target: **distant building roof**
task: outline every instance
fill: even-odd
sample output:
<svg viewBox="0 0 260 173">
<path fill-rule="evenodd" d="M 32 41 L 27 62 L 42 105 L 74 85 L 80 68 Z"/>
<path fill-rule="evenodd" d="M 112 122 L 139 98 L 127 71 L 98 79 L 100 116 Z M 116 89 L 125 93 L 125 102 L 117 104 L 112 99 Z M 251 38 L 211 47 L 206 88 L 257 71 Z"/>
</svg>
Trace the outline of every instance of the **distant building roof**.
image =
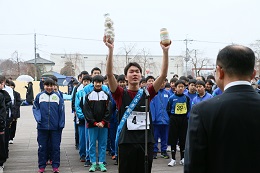
<svg viewBox="0 0 260 173">
<path fill-rule="evenodd" d="M 37 52 L 36 63 L 36 64 L 46 64 L 55 65 L 55 63 L 54 62 L 40 57 L 38 53 Z M 35 59 L 30 59 L 32 60 L 25 61 L 25 63 L 32 64 L 34 64 L 35 63 Z"/>
</svg>

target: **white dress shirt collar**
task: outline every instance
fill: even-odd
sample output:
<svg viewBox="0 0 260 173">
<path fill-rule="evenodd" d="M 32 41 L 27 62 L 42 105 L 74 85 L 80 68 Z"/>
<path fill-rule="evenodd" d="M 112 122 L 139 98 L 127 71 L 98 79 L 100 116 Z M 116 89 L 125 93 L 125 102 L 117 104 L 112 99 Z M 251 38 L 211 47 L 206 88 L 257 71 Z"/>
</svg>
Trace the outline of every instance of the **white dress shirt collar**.
<svg viewBox="0 0 260 173">
<path fill-rule="evenodd" d="M 224 91 L 230 87 L 237 85 L 250 85 L 251 87 L 251 83 L 247 81 L 234 81 L 236 82 L 231 82 L 227 84 L 224 88 Z"/>
</svg>

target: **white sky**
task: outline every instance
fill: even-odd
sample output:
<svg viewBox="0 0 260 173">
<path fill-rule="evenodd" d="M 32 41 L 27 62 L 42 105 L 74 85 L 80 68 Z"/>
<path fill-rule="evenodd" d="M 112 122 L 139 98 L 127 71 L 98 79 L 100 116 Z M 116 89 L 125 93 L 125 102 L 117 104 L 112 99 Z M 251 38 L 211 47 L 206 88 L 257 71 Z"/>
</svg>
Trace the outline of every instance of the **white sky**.
<svg viewBox="0 0 260 173">
<path fill-rule="evenodd" d="M 114 21 L 115 35 L 115 54 L 120 53 L 120 49 L 125 45 L 136 44 L 136 50 L 144 48 L 153 55 L 161 55 L 161 49 L 159 45 L 159 32 L 162 27 L 167 28 L 173 41 L 170 50 L 170 55 L 185 55 L 185 45 L 184 41 L 174 41 L 176 40 L 193 39 L 188 45 L 189 50 L 196 49 L 200 52 L 203 52 L 199 56 L 215 59 L 219 49 L 231 43 L 235 43 L 244 45 L 248 45 L 260 39 L 260 0 L 254 0 L 177 0 L 131 0 L 127 1 L 123 0 L 38 0 L 0 0 L 0 59 L 11 58 L 16 50 L 22 60 L 28 60 L 34 58 L 34 38 L 33 33 L 37 33 L 37 52 L 44 58 L 49 59 L 50 53 L 72 53 L 103 54 L 107 54 L 107 47 L 101 42 L 104 32 L 104 13 L 110 13 L 110 18 Z M 82 39 L 69 39 L 47 36 L 43 35 L 48 35 L 77 38 Z M 14 34 L 29 34 L 27 35 L 12 35 Z"/>
</svg>

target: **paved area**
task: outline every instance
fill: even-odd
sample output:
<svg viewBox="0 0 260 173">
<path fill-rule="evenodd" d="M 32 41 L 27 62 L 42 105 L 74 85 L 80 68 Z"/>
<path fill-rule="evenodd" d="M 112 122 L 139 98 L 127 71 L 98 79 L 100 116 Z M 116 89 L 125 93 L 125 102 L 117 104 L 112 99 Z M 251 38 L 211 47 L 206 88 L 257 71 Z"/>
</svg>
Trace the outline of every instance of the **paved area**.
<svg viewBox="0 0 260 173">
<path fill-rule="evenodd" d="M 21 118 L 18 120 L 16 136 L 14 140 L 14 144 L 10 144 L 10 157 L 5 164 L 4 173 L 12 173 L 16 172 L 23 173 L 36 173 L 38 169 L 37 164 L 37 150 L 38 148 L 36 139 L 37 135 L 36 128 L 36 123 L 32 114 L 32 106 L 21 106 Z M 88 172 L 88 168 L 84 167 L 84 163 L 80 162 L 79 159 L 78 150 L 75 150 L 74 143 L 74 136 L 73 117 L 71 113 L 70 106 L 70 102 L 66 100 L 66 126 L 63 131 L 62 141 L 61 148 L 61 160 L 60 173 L 79 173 Z M 177 164 L 175 167 L 169 167 L 167 166 L 169 159 L 158 158 L 154 160 L 153 165 L 152 172 L 154 173 L 158 172 L 165 173 L 179 173 L 183 172 L 183 166 Z M 107 158 L 108 166 L 107 164 L 108 173 L 117 173 L 117 166 L 112 164 L 115 162 L 108 155 Z M 52 171 L 51 166 L 47 165 L 45 173 L 51 173 Z M 95 172 L 100 172 L 99 170 Z M 179 153 L 176 154 L 179 155 Z"/>
</svg>

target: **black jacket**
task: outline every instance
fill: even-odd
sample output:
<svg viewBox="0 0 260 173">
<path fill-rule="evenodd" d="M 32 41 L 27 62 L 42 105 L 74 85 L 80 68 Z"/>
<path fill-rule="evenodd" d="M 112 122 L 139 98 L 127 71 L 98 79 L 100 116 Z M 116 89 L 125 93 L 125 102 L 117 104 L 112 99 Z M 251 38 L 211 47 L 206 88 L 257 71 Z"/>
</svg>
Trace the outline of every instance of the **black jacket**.
<svg viewBox="0 0 260 173">
<path fill-rule="evenodd" d="M 225 90 L 222 95 L 217 96 L 209 100 L 204 101 L 198 104 L 193 106 L 190 115 L 189 124 L 187 133 L 185 153 L 185 158 L 184 173 L 191 173 L 254 173 L 259 172 L 260 154 L 260 104 L 260 95 L 256 93 L 252 86 L 246 85 L 236 85 Z"/>
<path fill-rule="evenodd" d="M 12 107 L 11 113 L 11 117 L 15 119 L 20 118 L 20 112 L 21 98 L 20 93 L 16 91 L 12 91 L 14 92 L 14 105 Z"/>
<path fill-rule="evenodd" d="M 110 113 L 109 115 L 110 102 L 109 95 L 105 92 L 101 90 L 102 91 L 96 91 L 94 90 L 85 96 L 85 102 L 83 111 L 84 113 L 85 118 L 87 121 L 88 127 L 96 127 L 95 124 L 95 123 L 102 122 L 104 123 L 104 127 L 109 127 Z"/>
<path fill-rule="evenodd" d="M 5 130 L 6 116 L 6 110 L 5 103 L 5 99 L 2 93 L 0 93 L 0 132 L 3 132 Z"/>
<path fill-rule="evenodd" d="M 26 97 L 26 102 L 30 104 L 33 104 L 34 96 L 33 88 L 33 84 L 34 83 L 30 82 L 29 81 L 28 86 L 24 87 L 27 88 Z"/>
</svg>

